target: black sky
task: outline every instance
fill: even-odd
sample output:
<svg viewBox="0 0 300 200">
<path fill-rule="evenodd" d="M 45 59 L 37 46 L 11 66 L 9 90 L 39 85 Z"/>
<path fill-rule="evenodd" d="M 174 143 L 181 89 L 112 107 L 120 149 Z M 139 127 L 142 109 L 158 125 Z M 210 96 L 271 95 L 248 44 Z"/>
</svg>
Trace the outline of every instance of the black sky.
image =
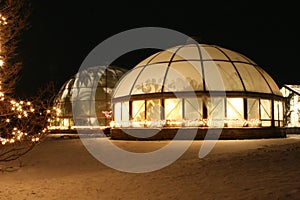
<svg viewBox="0 0 300 200">
<path fill-rule="evenodd" d="M 134 28 L 150 26 L 169 28 L 183 33 L 187 35 L 201 38 L 202 43 L 218 45 L 241 53 L 252 59 L 272 76 L 279 86 L 283 84 L 300 84 L 297 71 L 299 55 L 299 33 L 298 29 L 299 21 L 297 6 L 277 1 L 266 3 L 262 1 L 203 1 L 199 0 L 194 2 L 183 1 L 165 2 L 163 6 L 161 1 L 142 1 L 138 4 L 131 4 L 127 2 L 119 3 L 112 1 L 105 2 L 97 0 L 75 1 L 59 0 L 31 0 L 33 9 L 29 20 L 31 28 L 23 33 L 21 40 L 19 53 L 24 65 L 21 72 L 17 92 L 21 96 L 29 96 L 35 94 L 36 89 L 53 80 L 58 88 L 71 76 L 77 72 L 82 62 L 91 50 L 104 40 L 118 33 Z M 135 58 L 133 55 L 115 62 L 121 66 L 131 68 L 147 54 L 141 54 Z"/>
</svg>

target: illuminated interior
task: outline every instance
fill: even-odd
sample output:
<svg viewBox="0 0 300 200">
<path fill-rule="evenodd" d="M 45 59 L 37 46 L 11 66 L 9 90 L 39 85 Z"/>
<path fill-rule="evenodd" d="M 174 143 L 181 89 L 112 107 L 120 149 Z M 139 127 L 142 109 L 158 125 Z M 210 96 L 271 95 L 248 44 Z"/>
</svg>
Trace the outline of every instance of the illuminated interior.
<svg viewBox="0 0 300 200">
<path fill-rule="evenodd" d="M 165 128 L 176 127 L 223 127 L 234 128 L 283 127 L 283 97 L 275 81 L 270 77 L 268 73 L 261 68 L 252 60 L 241 54 L 215 45 L 199 44 L 187 44 L 178 46 L 156 53 L 142 61 L 138 64 L 122 78 L 116 87 L 112 96 L 113 110 L 113 123 L 111 124 L 114 128 L 155 127 Z"/>
<path fill-rule="evenodd" d="M 290 128 L 292 127 L 296 127 L 294 128 L 300 127 L 300 85 L 294 85 L 284 84 L 281 89 L 280 89 L 282 93 L 286 100 L 285 103 L 285 115 L 284 113 L 285 121 L 285 126 Z M 278 109 L 280 112 L 280 104 L 277 104 Z"/>
<path fill-rule="evenodd" d="M 79 72 L 68 80 L 62 87 L 58 93 L 54 101 L 54 108 L 55 112 L 52 117 L 51 124 L 51 130 L 58 130 L 85 129 L 87 128 L 95 129 L 108 127 L 111 120 L 112 111 L 111 106 L 111 95 L 117 81 L 128 71 L 122 68 L 109 66 L 110 67 L 100 66 L 87 68 Z M 125 109 L 124 104 L 121 108 Z M 123 115 L 123 119 L 125 119 Z"/>
</svg>

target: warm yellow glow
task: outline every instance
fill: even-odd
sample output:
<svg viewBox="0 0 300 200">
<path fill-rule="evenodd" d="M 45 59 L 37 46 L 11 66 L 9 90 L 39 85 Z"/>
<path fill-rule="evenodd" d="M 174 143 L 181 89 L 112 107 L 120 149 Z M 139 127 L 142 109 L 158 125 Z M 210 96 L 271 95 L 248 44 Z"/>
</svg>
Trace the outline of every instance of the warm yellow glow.
<svg viewBox="0 0 300 200">
<path fill-rule="evenodd" d="M 1 68 L 4 64 L 4 61 L 0 59 L 0 66 Z"/>
<path fill-rule="evenodd" d="M 243 98 L 227 98 L 227 119 L 234 119 L 243 120 L 244 118 L 243 114 L 244 108 Z"/>
<path fill-rule="evenodd" d="M 166 120 L 175 121 L 181 121 L 182 119 L 182 100 L 180 99 L 165 99 L 165 114 Z"/>
<path fill-rule="evenodd" d="M 134 121 L 138 121 L 146 119 L 145 118 L 145 102 L 144 100 L 141 100 L 137 101 L 133 101 L 132 104 L 132 117 Z"/>
<path fill-rule="evenodd" d="M 110 127 L 113 128 L 115 127 L 115 122 L 113 121 L 110 122 Z"/>
</svg>

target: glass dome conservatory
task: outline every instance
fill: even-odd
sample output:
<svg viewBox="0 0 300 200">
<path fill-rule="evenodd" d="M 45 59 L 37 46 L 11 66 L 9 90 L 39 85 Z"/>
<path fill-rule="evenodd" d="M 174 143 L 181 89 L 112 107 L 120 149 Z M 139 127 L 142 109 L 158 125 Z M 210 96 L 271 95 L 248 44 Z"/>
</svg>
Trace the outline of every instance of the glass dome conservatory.
<svg viewBox="0 0 300 200">
<path fill-rule="evenodd" d="M 113 109 L 112 138 L 131 138 L 124 133 L 126 129 L 157 128 L 161 130 L 154 138 L 163 138 L 166 131 L 177 128 L 197 128 L 199 136 L 206 130 L 212 128 L 223 128 L 222 135 L 226 138 L 241 138 L 282 136 L 281 130 L 276 133 L 277 128 L 283 126 L 283 97 L 277 85 L 270 75 L 249 58 L 237 52 L 214 45 L 200 44 L 186 44 L 173 47 L 154 54 L 139 63 L 120 80 L 116 87 L 112 96 Z M 265 128 L 264 133 L 258 131 L 252 132 L 259 129 Z M 272 132 L 268 132 L 266 128 L 272 128 Z"/>
<path fill-rule="evenodd" d="M 111 120 L 111 95 L 117 81 L 124 75 L 127 70 L 118 67 L 108 66 L 98 66 L 85 69 L 72 76 L 62 87 L 58 93 L 54 101 L 55 116 L 53 116 L 50 129 L 55 130 L 64 130 L 94 128 L 104 128 L 108 126 Z"/>
</svg>

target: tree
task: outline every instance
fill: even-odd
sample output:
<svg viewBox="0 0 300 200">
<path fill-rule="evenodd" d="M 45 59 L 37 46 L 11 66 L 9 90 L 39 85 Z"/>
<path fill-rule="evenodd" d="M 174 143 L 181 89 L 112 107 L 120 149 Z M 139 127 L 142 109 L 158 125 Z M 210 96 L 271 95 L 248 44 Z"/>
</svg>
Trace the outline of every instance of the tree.
<svg viewBox="0 0 300 200">
<path fill-rule="evenodd" d="M 26 100 L 19 99 L 14 96 L 14 90 L 19 78 L 19 72 L 22 66 L 22 62 L 18 58 L 18 54 L 17 49 L 21 34 L 29 27 L 28 20 L 30 13 L 30 5 L 27 0 L 0 0 L 0 163 L 12 161 L 17 159 L 31 150 L 34 146 L 47 132 L 47 127 L 49 123 L 50 110 L 55 92 L 53 83 L 51 83 L 44 88 L 39 90 L 36 96 Z"/>
</svg>

